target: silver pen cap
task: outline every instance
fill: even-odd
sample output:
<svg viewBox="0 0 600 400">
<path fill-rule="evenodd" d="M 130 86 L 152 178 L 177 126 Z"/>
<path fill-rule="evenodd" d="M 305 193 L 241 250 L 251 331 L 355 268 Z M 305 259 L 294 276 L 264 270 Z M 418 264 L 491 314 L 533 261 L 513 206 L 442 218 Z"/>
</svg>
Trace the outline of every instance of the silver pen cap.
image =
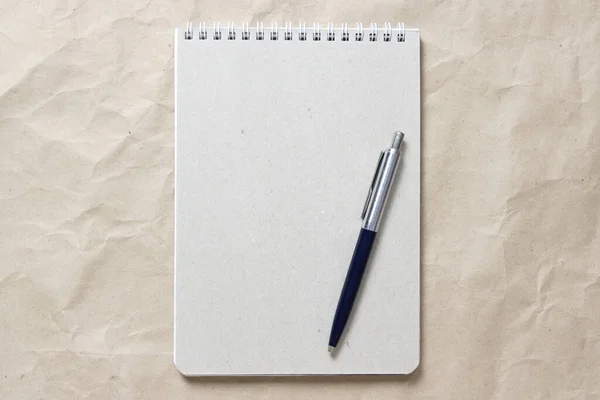
<svg viewBox="0 0 600 400">
<path fill-rule="evenodd" d="M 372 231 L 377 231 L 379 227 L 393 181 L 399 164 L 400 156 L 400 149 L 405 135 L 401 132 L 394 133 L 390 148 L 381 152 L 367 196 L 361 217 L 363 221 L 362 228 Z"/>
</svg>

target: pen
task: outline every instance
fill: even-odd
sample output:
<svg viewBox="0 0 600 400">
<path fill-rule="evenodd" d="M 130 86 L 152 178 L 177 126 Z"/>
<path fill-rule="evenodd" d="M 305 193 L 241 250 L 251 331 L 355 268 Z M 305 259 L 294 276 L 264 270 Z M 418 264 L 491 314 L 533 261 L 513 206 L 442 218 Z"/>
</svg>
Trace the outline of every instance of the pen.
<svg viewBox="0 0 600 400">
<path fill-rule="evenodd" d="M 400 160 L 400 149 L 404 136 L 402 132 L 395 132 L 393 138 L 391 147 L 381 152 L 361 216 L 363 222 L 338 303 L 333 321 L 329 342 L 329 353 L 336 348 L 344 330 L 350 315 L 372 248 L 387 200 Z"/>
</svg>

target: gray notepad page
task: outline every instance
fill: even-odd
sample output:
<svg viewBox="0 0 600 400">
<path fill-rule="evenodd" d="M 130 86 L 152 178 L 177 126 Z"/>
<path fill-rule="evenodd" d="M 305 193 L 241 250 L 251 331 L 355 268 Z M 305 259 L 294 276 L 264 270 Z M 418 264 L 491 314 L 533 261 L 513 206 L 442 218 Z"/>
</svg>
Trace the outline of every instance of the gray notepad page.
<svg viewBox="0 0 600 400">
<path fill-rule="evenodd" d="M 186 30 L 175 31 L 175 311 L 174 354 L 176 368 L 185 375 L 407 374 L 419 364 L 420 297 L 420 46 L 418 30 L 405 30 L 405 41 L 397 41 L 397 29 L 391 31 L 391 41 L 384 41 L 385 30 L 379 29 L 373 42 L 365 28 L 363 41 L 356 41 L 357 29 L 349 29 L 349 41 L 341 41 L 341 31 L 335 28 L 336 39 L 328 42 L 325 28 L 320 41 L 313 40 L 312 30 L 307 30 L 307 40 L 299 40 L 299 30 L 293 29 L 291 40 L 285 40 L 285 28 L 278 31 L 278 40 L 271 40 L 267 28 L 264 40 L 256 40 L 257 29 L 247 31 L 237 28 L 229 41 L 227 29 L 222 29 L 221 41 L 215 39 L 212 27 L 203 40 L 201 29 L 193 28 L 190 39 L 185 39 Z M 405 132 L 402 160 L 353 314 L 334 358 L 326 351 L 333 317 L 361 224 L 360 215 L 381 149 L 388 148 L 394 131 Z"/>
</svg>

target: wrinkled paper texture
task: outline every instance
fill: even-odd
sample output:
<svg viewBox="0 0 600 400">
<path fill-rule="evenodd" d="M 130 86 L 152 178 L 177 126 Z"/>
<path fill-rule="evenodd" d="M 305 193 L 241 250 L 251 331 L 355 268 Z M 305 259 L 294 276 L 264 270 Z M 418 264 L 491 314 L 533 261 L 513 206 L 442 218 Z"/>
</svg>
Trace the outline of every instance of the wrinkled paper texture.
<svg viewBox="0 0 600 400">
<path fill-rule="evenodd" d="M 196 1 L 34 1 L 4 0 L 0 11 L 0 399 L 215 398 L 361 399 L 434 398 L 471 399 L 583 399 L 600 397 L 600 1 L 423 2 L 419 1 Z M 399 22 L 422 30 L 423 159 L 422 164 L 422 356 L 419 370 L 408 377 L 229 378 L 184 379 L 172 364 L 173 288 L 173 29 L 190 21 L 278 22 L 316 20 L 323 22 Z"/>
</svg>

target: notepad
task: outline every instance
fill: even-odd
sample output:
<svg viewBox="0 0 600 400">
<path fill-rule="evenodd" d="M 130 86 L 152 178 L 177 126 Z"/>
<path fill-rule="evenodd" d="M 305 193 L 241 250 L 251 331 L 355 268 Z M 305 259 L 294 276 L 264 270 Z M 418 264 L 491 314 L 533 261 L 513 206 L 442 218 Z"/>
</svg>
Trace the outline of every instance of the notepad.
<svg viewBox="0 0 600 400">
<path fill-rule="evenodd" d="M 419 364 L 420 342 L 420 50 L 419 31 L 399 25 L 279 25 L 236 26 L 197 24 L 175 31 L 175 257 L 174 363 L 179 371 L 186 376 L 227 375 L 411 374 Z M 402 159 L 353 313 L 335 357 L 327 352 L 331 324 L 361 224 L 361 212 L 379 156 L 396 130 L 405 132 Z"/>
</svg>

